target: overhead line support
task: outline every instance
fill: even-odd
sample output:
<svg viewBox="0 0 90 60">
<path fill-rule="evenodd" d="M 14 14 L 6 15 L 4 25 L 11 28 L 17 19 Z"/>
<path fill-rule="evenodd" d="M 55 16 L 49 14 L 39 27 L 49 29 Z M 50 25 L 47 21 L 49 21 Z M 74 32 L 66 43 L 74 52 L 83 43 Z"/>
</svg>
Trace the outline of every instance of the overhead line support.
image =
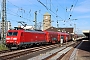
<svg viewBox="0 0 90 60">
<path fill-rule="evenodd" d="M 7 28 L 9 26 L 7 26 L 6 13 L 6 0 L 2 0 L 2 6 L 1 4 L 2 10 L 2 16 L 1 14 L 2 18 L 2 32 L 1 36 L 3 43 L 4 41 L 6 36 Z"/>
</svg>

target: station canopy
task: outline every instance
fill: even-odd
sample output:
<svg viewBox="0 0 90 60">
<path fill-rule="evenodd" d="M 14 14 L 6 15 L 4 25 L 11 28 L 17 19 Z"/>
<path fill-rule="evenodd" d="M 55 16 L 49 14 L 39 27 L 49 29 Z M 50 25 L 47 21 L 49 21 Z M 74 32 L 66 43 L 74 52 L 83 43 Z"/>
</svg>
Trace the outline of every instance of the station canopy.
<svg viewBox="0 0 90 60">
<path fill-rule="evenodd" d="M 83 33 L 84 35 L 90 37 L 90 30 L 84 30 Z"/>
</svg>

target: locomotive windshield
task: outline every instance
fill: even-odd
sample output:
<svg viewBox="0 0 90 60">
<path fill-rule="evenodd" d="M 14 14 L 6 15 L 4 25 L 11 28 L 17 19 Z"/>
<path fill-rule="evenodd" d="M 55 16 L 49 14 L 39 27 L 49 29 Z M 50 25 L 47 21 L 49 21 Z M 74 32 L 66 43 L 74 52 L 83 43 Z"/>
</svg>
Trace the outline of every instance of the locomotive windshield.
<svg viewBox="0 0 90 60">
<path fill-rule="evenodd" d="M 18 32 L 9 32 L 8 31 L 7 36 L 17 36 Z"/>
</svg>

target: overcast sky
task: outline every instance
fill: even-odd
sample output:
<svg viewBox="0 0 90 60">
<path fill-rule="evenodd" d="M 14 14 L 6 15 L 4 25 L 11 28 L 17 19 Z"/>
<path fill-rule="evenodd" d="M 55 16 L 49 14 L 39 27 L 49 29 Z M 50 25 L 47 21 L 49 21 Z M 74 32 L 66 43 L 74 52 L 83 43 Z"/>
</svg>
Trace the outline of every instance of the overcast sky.
<svg viewBox="0 0 90 60">
<path fill-rule="evenodd" d="M 33 21 L 35 16 L 34 15 L 35 11 L 37 11 L 37 22 L 40 23 L 38 22 L 43 22 L 43 16 L 47 11 L 50 15 L 51 13 L 51 19 L 53 22 L 52 21 L 52 26 L 57 27 L 57 20 L 59 20 L 59 27 L 75 27 L 75 23 L 76 25 L 76 29 L 77 33 L 81 33 L 83 29 L 84 30 L 90 30 L 90 0 L 7 0 L 6 4 L 8 5 L 6 6 L 7 12 L 7 20 L 10 21 L 11 21 L 12 25 L 12 27 L 17 26 L 18 26 L 18 22 L 17 24 L 18 21 L 23 21 L 27 23 L 29 25 L 34 25 L 34 22 Z M 0 9 L 1 11 L 1 7 Z M 56 17 L 57 16 L 59 17 Z M 76 19 L 78 20 L 75 20 Z"/>
</svg>

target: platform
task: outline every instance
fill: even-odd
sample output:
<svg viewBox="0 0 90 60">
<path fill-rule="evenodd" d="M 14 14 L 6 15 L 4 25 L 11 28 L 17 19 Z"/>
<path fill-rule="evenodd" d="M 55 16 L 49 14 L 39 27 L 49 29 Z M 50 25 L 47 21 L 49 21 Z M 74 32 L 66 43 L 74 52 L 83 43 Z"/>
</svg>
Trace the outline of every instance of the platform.
<svg viewBox="0 0 90 60">
<path fill-rule="evenodd" d="M 76 60 L 90 60 L 90 41 L 86 40 L 83 40 L 82 44 L 78 47 L 78 50 L 76 56 Z"/>
<path fill-rule="evenodd" d="M 82 31 L 85 36 L 89 38 L 90 41 L 90 30 L 85 30 L 83 31 Z"/>
</svg>

